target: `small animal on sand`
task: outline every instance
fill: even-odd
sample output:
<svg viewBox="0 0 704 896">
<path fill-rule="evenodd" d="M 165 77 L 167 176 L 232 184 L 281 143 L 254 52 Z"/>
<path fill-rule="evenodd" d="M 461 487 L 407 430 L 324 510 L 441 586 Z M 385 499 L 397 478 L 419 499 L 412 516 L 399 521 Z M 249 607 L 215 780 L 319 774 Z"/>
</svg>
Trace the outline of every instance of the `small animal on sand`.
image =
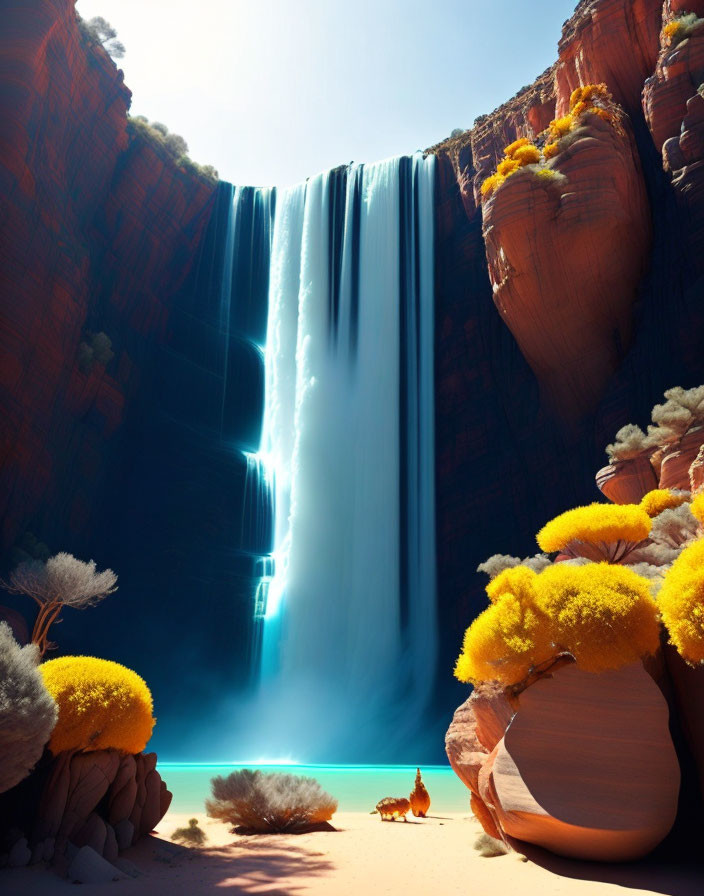
<svg viewBox="0 0 704 896">
<path fill-rule="evenodd" d="M 375 811 L 379 813 L 382 821 L 394 821 L 398 818 L 403 817 L 404 821 L 407 821 L 406 814 L 410 811 L 411 807 L 410 801 L 406 798 L 400 798 L 388 797 L 381 800 L 377 803 Z"/>
</svg>

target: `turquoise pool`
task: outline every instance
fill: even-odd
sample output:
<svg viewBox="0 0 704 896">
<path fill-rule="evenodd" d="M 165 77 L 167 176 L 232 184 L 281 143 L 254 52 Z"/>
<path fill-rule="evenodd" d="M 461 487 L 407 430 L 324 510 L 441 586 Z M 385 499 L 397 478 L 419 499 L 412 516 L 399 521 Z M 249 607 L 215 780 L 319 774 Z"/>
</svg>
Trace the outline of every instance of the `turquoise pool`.
<svg viewBox="0 0 704 896">
<path fill-rule="evenodd" d="M 159 762 L 159 769 L 173 795 L 171 810 L 179 813 L 204 812 L 204 799 L 210 795 L 210 779 L 217 775 L 226 775 L 239 768 L 258 768 L 264 771 L 274 771 L 311 776 L 317 779 L 324 788 L 339 801 L 339 811 L 358 812 L 371 811 L 380 799 L 387 796 L 407 796 L 413 788 L 416 768 L 397 766 L 267 765 L 218 765 L 167 763 Z M 425 766 L 421 769 L 424 782 L 431 797 L 431 814 L 469 811 L 469 792 L 448 766 Z"/>
</svg>

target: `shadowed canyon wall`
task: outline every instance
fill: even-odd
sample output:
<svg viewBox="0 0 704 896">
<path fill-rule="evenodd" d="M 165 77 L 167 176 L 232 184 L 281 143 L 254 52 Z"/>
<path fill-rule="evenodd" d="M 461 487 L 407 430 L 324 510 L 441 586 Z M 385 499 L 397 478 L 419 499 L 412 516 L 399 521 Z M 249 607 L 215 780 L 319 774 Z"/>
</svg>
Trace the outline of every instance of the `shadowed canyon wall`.
<svg viewBox="0 0 704 896">
<path fill-rule="evenodd" d="M 5 4 L 0 49 L 0 414 L 0 504 L 3 571 L 12 563 L 28 535 L 118 571 L 121 589 L 94 610 L 70 614 L 56 636 L 63 652 L 93 653 L 125 662 L 148 678 L 158 704 L 157 746 L 176 756 L 187 705 L 206 713 L 221 691 L 248 678 L 258 558 L 269 550 L 266 527 L 251 539 L 244 451 L 256 450 L 261 422 L 265 282 L 235 271 L 232 296 L 246 294 L 251 313 L 222 327 L 223 242 L 232 193 L 180 168 L 167 153 L 127 127 L 130 93 L 105 51 L 80 40 L 71 0 Z M 436 673 L 440 732 L 465 690 L 449 677 L 465 626 L 486 603 L 476 565 L 494 552 L 534 553 L 533 534 L 552 514 L 598 497 L 592 473 L 604 463 L 603 448 L 624 422 L 645 423 L 665 387 L 704 382 L 703 236 L 704 232 L 704 30 L 696 21 L 676 44 L 662 33 L 663 24 L 683 11 L 675 0 L 589 0 L 565 24 L 555 66 L 470 130 L 436 147 L 436 443 L 440 658 Z M 580 84 L 605 82 L 623 111 L 623 137 L 596 124 L 554 161 L 568 183 L 553 195 L 517 174 L 483 206 L 478 189 L 516 137 L 534 138 L 569 108 L 570 93 Z M 106 363 L 79 364 L 80 345 L 96 332 L 107 333 L 115 355 Z M 233 369 L 243 385 L 237 394 L 224 394 Z M 685 9 L 704 16 L 704 3 L 688 2 Z"/>
<path fill-rule="evenodd" d="M 669 385 L 694 386 L 704 377 L 704 283 L 701 279 L 701 139 L 704 104 L 698 90 L 704 79 L 698 46 L 704 32 L 697 23 L 682 42 L 669 42 L 662 27 L 682 12 L 678 5 L 657 0 L 590 0 L 581 3 L 563 29 L 557 63 L 498 110 L 477 120 L 473 128 L 430 149 L 439 157 L 436 318 L 438 565 L 444 655 L 457 654 L 465 625 L 486 605 L 485 576 L 475 573 L 476 565 L 493 553 L 530 554 L 537 550 L 533 535 L 550 516 L 573 505 L 599 499 L 592 472 L 604 462 L 604 447 L 625 422 L 647 423 L 650 409 Z M 568 113 L 571 90 L 583 84 L 604 82 L 624 111 L 622 138 L 600 126 L 584 130 L 552 164 L 568 181 L 553 194 L 519 171 L 488 201 L 481 202 L 480 185 L 496 168 L 506 146 L 521 136 L 536 141 L 553 119 Z M 687 11 L 704 12 L 687 3 Z"/>
</svg>

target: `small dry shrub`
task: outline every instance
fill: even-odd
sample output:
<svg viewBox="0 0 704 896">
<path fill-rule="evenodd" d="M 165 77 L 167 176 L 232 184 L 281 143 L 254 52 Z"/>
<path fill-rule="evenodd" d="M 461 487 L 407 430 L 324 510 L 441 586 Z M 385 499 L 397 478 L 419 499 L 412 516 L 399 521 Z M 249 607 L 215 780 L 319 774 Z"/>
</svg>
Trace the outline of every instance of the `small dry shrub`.
<svg viewBox="0 0 704 896">
<path fill-rule="evenodd" d="M 483 857 L 496 857 L 506 855 L 509 851 L 506 845 L 501 841 L 492 837 L 485 833 L 481 833 L 474 842 L 474 849 Z"/>
<path fill-rule="evenodd" d="M 244 770 L 236 771 L 225 777 L 217 776 L 211 780 L 213 799 L 205 801 L 208 816 L 230 823 L 233 827 L 247 832 L 266 833 L 295 831 L 330 820 L 338 807 L 337 800 L 323 790 L 318 782 L 313 778 L 282 773 L 265 773 L 258 770 Z"/>
<path fill-rule="evenodd" d="M 184 843 L 189 846 L 202 846 L 206 839 L 206 834 L 199 826 L 197 818 L 191 818 L 188 823 L 188 827 L 178 828 L 172 833 L 171 838 L 172 841 Z"/>
</svg>

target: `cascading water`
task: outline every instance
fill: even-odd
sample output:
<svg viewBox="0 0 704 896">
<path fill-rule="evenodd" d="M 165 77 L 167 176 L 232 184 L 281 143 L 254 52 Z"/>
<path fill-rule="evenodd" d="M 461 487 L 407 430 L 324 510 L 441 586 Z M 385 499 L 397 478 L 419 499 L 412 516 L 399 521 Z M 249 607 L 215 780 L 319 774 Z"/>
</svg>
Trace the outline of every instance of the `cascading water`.
<svg viewBox="0 0 704 896">
<path fill-rule="evenodd" d="M 433 404 L 434 158 L 417 156 L 337 169 L 277 194 L 269 282 L 269 310 L 266 353 L 266 402 L 261 458 L 275 487 L 274 569 L 268 568 L 258 594 L 259 613 L 265 608 L 259 700 L 270 722 L 252 722 L 260 731 L 259 752 L 269 756 L 284 753 L 304 759 L 392 758 L 401 738 L 414 736 L 433 684 L 436 640 Z"/>
</svg>

